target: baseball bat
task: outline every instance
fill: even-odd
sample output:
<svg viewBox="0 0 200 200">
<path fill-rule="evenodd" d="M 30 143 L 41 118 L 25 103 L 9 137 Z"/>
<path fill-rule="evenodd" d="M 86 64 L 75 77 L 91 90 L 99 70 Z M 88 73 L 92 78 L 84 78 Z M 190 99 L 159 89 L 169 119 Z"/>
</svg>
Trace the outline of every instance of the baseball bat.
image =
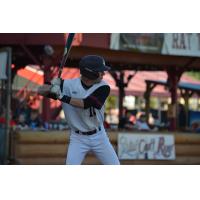
<svg viewBox="0 0 200 200">
<path fill-rule="evenodd" d="M 64 52 L 61 63 L 59 67 L 58 78 L 60 78 L 62 73 L 62 70 L 65 64 L 69 54 L 72 44 L 75 34 L 76 33 L 69 33 L 65 46 Z"/>
</svg>

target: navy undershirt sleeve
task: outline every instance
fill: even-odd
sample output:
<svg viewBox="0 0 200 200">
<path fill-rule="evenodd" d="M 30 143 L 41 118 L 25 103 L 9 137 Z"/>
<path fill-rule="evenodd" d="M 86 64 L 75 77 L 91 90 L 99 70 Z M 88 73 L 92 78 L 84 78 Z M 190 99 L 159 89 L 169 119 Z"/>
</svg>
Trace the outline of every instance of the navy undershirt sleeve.
<svg viewBox="0 0 200 200">
<path fill-rule="evenodd" d="M 83 100 L 84 104 L 84 109 L 89 109 L 87 108 L 93 107 L 97 109 L 101 109 L 105 102 L 110 92 L 110 87 L 107 85 L 103 85 L 105 86 L 102 86 L 97 89 L 89 96 L 87 98 Z"/>
</svg>

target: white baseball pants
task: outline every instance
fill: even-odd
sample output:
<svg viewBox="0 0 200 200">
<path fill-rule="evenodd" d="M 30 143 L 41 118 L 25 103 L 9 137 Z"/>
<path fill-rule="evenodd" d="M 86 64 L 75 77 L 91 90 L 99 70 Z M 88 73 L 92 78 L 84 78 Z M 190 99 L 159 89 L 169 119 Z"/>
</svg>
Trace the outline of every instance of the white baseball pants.
<svg viewBox="0 0 200 200">
<path fill-rule="evenodd" d="M 109 140 L 104 128 L 101 129 L 101 130 L 96 133 L 92 135 L 83 135 L 76 133 L 73 131 L 71 131 L 70 140 L 67 156 L 66 163 L 68 165 L 80 165 L 89 151 L 93 152 L 96 156 L 101 162 L 102 164 L 107 165 L 119 165 L 120 163 L 115 151 Z"/>
</svg>

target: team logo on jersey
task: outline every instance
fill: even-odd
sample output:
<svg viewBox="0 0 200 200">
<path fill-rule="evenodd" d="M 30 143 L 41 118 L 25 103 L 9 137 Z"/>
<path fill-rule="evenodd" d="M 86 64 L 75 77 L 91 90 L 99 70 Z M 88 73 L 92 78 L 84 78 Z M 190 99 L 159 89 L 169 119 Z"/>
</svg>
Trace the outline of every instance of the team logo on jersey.
<svg viewBox="0 0 200 200">
<path fill-rule="evenodd" d="M 77 91 L 72 91 L 72 94 L 77 94 Z"/>
</svg>

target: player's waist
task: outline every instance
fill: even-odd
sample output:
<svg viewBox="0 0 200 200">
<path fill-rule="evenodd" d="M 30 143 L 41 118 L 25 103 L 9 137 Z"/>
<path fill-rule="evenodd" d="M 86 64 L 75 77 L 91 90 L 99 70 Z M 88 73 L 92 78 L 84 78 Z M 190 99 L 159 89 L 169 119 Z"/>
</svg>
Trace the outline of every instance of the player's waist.
<svg viewBox="0 0 200 200">
<path fill-rule="evenodd" d="M 74 132 L 81 135 L 92 135 L 100 131 L 101 131 L 101 127 L 99 127 L 97 128 L 89 131 L 85 131 L 75 130 Z"/>
</svg>

